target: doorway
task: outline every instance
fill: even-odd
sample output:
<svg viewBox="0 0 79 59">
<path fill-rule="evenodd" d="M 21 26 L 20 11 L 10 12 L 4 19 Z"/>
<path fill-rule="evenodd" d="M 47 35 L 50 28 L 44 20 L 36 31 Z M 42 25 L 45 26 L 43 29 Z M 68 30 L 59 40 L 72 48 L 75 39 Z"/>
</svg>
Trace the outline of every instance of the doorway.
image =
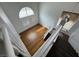
<svg viewBox="0 0 79 59">
<path fill-rule="evenodd" d="M 77 13 L 76 13 L 65 11 L 64 10 L 61 16 L 62 17 L 64 17 L 64 15 L 69 15 L 70 17 L 69 16 L 69 21 L 66 23 L 65 24 L 63 27 L 63 29 L 65 29 L 69 31 L 76 22 L 77 22 L 79 14 Z"/>
</svg>

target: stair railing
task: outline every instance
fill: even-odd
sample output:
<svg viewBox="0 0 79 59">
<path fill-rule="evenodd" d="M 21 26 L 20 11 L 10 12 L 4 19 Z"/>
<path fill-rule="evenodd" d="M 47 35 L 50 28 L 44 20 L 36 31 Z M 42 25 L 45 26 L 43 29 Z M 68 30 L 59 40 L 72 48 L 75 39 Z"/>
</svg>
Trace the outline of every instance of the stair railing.
<svg viewBox="0 0 79 59">
<path fill-rule="evenodd" d="M 1 29 L 3 36 L 4 46 L 5 44 L 6 56 L 9 57 L 15 57 L 15 53 L 11 42 L 10 39 L 11 39 L 8 32 L 7 28 L 4 26 L 2 26 Z"/>
<path fill-rule="evenodd" d="M 60 31 L 62 28 L 62 26 L 59 26 L 51 35 L 44 43 L 37 51 L 33 56 L 36 57 L 45 57 L 49 51 L 51 47 L 52 47 L 56 40 Z"/>
<path fill-rule="evenodd" d="M 0 7 L 0 23 L 2 20 L 3 23 L 7 28 L 9 32 L 9 36 L 10 34 L 12 38 L 10 38 L 14 40 L 11 40 L 19 50 L 22 55 L 27 57 L 31 56 L 24 44 L 20 38 L 19 34 L 17 33 L 13 25 L 5 13 L 1 6 Z"/>
</svg>

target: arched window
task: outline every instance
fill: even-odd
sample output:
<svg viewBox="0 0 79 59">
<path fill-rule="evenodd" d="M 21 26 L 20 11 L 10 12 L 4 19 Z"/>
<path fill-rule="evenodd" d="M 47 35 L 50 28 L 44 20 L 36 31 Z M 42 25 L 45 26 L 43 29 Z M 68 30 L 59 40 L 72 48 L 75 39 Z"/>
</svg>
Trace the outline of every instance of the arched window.
<svg viewBox="0 0 79 59">
<path fill-rule="evenodd" d="M 34 14 L 33 10 L 29 7 L 25 7 L 21 9 L 19 13 L 19 18 L 23 18 L 29 16 L 34 15 Z"/>
</svg>

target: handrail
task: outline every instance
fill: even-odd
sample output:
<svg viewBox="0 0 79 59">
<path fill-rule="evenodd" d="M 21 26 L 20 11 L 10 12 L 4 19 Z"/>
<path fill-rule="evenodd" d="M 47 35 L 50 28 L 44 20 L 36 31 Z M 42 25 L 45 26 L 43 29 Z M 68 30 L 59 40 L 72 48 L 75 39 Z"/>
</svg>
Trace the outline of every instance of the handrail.
<svg viewBox="0 0 79 59">
<path fill-rule="evenodd" d="M 14 40 L 11 40 L 13 44 L 14 43 L 17 48 L 18 48 L 20 52 L 23 56 L 27 56 L 27 57 L 31 56 L 29 52 L 20 38 L 20 37 L 16 31 L 13 25 L 5 13 L 1 6 L 0 7 L 0 21 L 4 22 L 3 23 L 4 25 L 5 23 L 5 25 L 10 33 L 9 33 L 12 39 Z"/>
<path fill-rule="evenodd" d="M 60 26 L 56 31 L 51 34 L 51 35 L 46 41 L 37 51 L 33 56 L 36 57 L 40 57 L 44 54 L 51 44 L 54 45 L 52 44 L 56 39 L 55 38 L 57 37 L 59 33 L 62 28 L 62 26 Z"/>
<path fill-rule="evenodd" d="M 9 36 L 7 28 L 4 26 L 3 27 L 2 25 L 1 30 L 3 34 L 3 39 L 6 51 L 7 58 L 8 57 L 15 57 L 15 55 L 12 44 L 10 40 L 10 36 Z"/>
</svg>

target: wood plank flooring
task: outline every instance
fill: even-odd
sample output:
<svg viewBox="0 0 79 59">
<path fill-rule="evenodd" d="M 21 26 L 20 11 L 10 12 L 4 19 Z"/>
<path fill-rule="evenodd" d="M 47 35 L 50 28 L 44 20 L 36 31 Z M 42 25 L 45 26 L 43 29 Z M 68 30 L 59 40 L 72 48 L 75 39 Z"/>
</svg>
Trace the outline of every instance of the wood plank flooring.
<svg viewBox="0 0 79 59">
<path fill-rule="evenodd" d="M 37 25 L 21 33 L 20 34 L 22 40 L 26 47 L 32 56 L 38 49 L 38 47 L 39 49 L 41 45 L 45 42 L 43 38 L 44 34 L 47 30 L 48 29 L 44 27 L 39 24 L 37 24 Z M 29 33 L 31 33 L 34 32 L 37 34 L 37 38 L 33 40 L 28 39 L 27 37 Z"/>
</svg>

